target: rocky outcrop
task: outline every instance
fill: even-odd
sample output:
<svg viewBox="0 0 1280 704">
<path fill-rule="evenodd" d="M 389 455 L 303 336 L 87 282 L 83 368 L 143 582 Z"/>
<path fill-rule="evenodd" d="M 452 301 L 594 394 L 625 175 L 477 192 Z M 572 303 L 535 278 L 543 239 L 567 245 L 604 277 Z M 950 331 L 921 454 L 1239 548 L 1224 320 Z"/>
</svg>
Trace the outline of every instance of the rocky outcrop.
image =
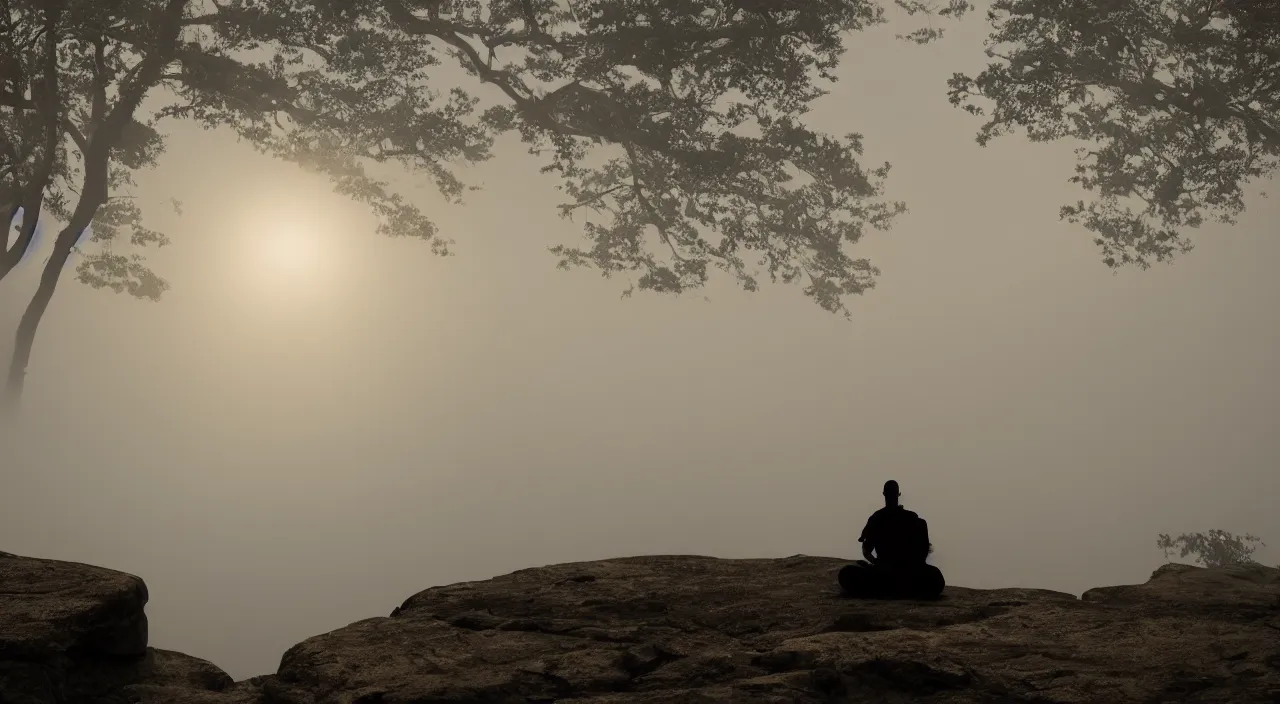
<svg viewBox="0 0 1280 704">
<path fill-rule="evenodd" d="M 233 686 L 230 676 L 206 661 L 183 654 L 147 647 L 147 622 L 144 609 L 148 596 L 144 582 L 137 577 L 89 565 L 20 557 L 0 552 L 0 704 L 112 704 L 139 701 L 135 688 L 216 693 Z"/>
<path fill-rule="evenodd" d="M 304 641 L 285 652 L 277 673 L 236 684 L 204 660 L 144 648 L 138 636 L 146 590 L 136 578 L 88 566 L 3 556 L 0 567 L 0 703 L 132 701 L 177 704 L 435 704 L 450 702 L 576 702 L 597 704 L 703 702 L 1206 702 L 1280 702 L 1280 570 L 1254 565 L 1211 570 L 1166 564 L 1146 584 L 1092 589 L 1081 597 L 1039 589 L 976 590 L 950 586 L 938 602 L 863 601 L 841 598 L 833 584 L 841 560 L 801 556 L 771 560 L 731 560 L 686 556 L 639 557 L 527 569 L 490 580 L 428 589 L 409 598 L 388 617 L 371 618 Z M 46 681 L 88 698 L 60 698 L 33 677 L 10 677 L 25 664 L 47 674 Z"/>
</svg>

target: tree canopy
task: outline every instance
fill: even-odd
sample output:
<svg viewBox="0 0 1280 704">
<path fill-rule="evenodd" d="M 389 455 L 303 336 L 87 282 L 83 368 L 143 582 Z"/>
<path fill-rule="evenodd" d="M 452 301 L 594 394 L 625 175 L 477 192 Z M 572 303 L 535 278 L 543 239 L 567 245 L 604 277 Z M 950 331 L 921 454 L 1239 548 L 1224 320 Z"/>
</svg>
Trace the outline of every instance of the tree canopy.
<svg viewBox="0 0 1280 704">
<path fill-rule="evenodd" d="M 165 122 L 179 119 L 233 132 L 261 151 L 323 173 L 340 193 L 369 206 L 384 234 L 421 238 L 441 255 L 453 244 L 420 209 L 376 175 L 387 162 L 427 175 L 446 198 L 459 201 L 468 189 L 455 167 L 488 159 L 499 135 L 515 133 L 559 181 L 562 215 L 581 219 L 584 241 L 552 248 L 562 268 L 582 267 L 629 278 L 634 289 L 676 293 L 702 287 L 718 269 L 752 291 L 765 282 L 796 283 L 822 308 L 847 315 L 846 300 L 873 287 L 879 271 L 851 251 L 867 230 L 889 228 L 906 206 L 884 194 L 889 164 L 863 164 L 861 135 L 825 135 L 804 124 L 804 114 L 825 89 L 852 33 L 886 21 L 887 7 L 873 0 L 0 0 L 0 221 L 18 226 L 0 254 L 0 279 L 30 250 L 38 223 L 51 219 L 63 225 L 19 329 L 9 382 L 20 386 L 36 328 L 72 252 L 80 251 L 76 277 L 86 283 L 156 301 L 168 286 L 136 249 L 169 241 L 143 222 L 144 211 L 130 195 L 133 173 L 157 164 L 165 148 Z M 1191 249 L 1190 231 L 1209 219 L 1230 222 L 1244 209 L 1244 186 L 1275 172 L 1280 154 L 1280 5 L 1251 0 L 993 0 L 988 53 L 995 60 L 976 76 L 954 75 L 949 82 L 951 102 L 985 118 L 978 142 L 1020 129 L 1034 141 L 1075 140 L 1081 143 L 1075 181 L 1094 197 L 1064 206 L 1060 215 L 1091 230 L 1108 266 L 1148 266 Z M 970 8 L 966 0 L 893 0 L 905 13 L 958 17 Z M 933 24 L 899 36 L 924 43 L 940 35 Z"/>
<path fill-rule="evenodd" d="M 1231 223 L 1244 210 L 1244 185 L 1275 173 L 1280 155 L 1280 4 L 1266 0 L 995 0 L 987 16 L 993 28 L 986 51 L 997 60 L 975 77 L 957 73 L 949 82 L 951 102 L 987 119 L 978 134 L 979 144 L 1021 128 L 1032 141 L 1081 140 L 1074 180 L 1095 197 L 1062 207 L 1061 216 L 1090 230 L 1109 266 L 1137 265 L 1144 268 L 1188 251 L 1193 244 L 1187 231 L 1209 220 Z"/>
<path fill-rule="evenodd" d="M 1158 534 L 1157 546 L 1167 557 L 1176 549 L 1182 559 L 1192 554 L 1196 561 L 1207 567 L 1219 567 L 1235 564 L 1253 563 L 1252 556 L 1258 544 L 1264 545 L 1258 537 L 1249 534 L 1238 536 L 1223 530 L 1216 529 L 1203 533 L 1183 534 L 1174 539 L 1168 534 Z"/>
<path fill-rule="evenodd" d="M 227 127 L 263 151 L 332 175 L 341 192 L 371 205 L 387 233 L 420 237 L 445 254 L 450 243 L 419 210 L 366 173 L 367 163 L 394 160 L 430 175 L 445 195 L 456 199 L 466 190 L 450 165 L 487 159 L 496 134 L 514 129 L 564 182 L 566 213 L 586 208 L 605 216 L 585 225 L 589 247 L 557 247 L 564 264 L 640 273 L 638 287 L 672 292 L 702 285 L 711 267 L 728 270 L 753 289 L 759 265 L 770 278 L 809 281 L 808 293 L 828 309 L 840 309 L 839 296 L 871 287 L 873 268 L 843 250 L 869 227 L 886 227 L 903 205 L 881 198 L 886 166 L 859 165 L 860 137 L 819 135 L 800 120 L 836 65 L 848 33 L 884 22 L 884 8 L 872 1 L 826 0 L 800 3 L 505 0 L 418 1 L 238 0 L 217 4 L 192 1 L 6 0 L 9 24 L 5 30 L 4 141 L 3 202 L 37 220 L 43 209 L 67 222 L 93 146 L 110 142 L 108 192 L 117 194 L 129 184 L 130 171 L 153 165 L 165 146 L 160 124 L 167 119 L 192 119 L 210 127 Z M 165 288 L 159 278 L 143 278 L 103 251 L 80 263 L 81 279 L 152 298 Z M 140 224 L 141 211 L 127 199 L 107 197 L 96 213 L 92 236 L 102 242 Z M 507 100 L 479 111 L 473 86 L 441 85 L 436 68 L 453 60 L 480 83 L 497 87 Z M 136 243 L 164 243 L 158 232 L 131 230 Z M 651 231 L 661 249 L 646 247 Z"/>
<path fill-rule="evenodd" d="M 445 255 L 451 242 L 420 209 L 373 174 L 373 165 L 392 161 L 429 176 L 444 196 L 457 201 L 468 188 L 453 167 L 488 159 L 497 136 L 514 131 L 561 181 L 563 215 L 584 214 L 585 244 L 554 247 L 562 267 L 592 267 L 607 276 L 626 273 L 636 288 L 672 293 L 700 287 L 717 268 L 754 290 L 762 280 L 805 283 L 804 292 L 825 309 L 845 313 L 844 298 L 873 287 L 877 269 L 847 251 L 870 228 L 887 228 L 905 205 L 883 197 L 888 165 L 863 166 L 860 135 L 827 136 L 806 126 L 802 116 L 828 83 L 850 33 L 885 21 L 885 7 L 873 0 L 100 0 L 0 0 L 0 220 L 19 225 L 0 262 L 0 278 L 30 249 L 37 223 L 50 216 L 64 224 L 20 328 L 9 383 L 20 387 L 35 330 L 72 251 L 81 251 L 76 276 L 87 284 L 157 301 L 169 284 L 149 269 L 136 246 L 165 245 L 168 237 L 145 226 L 143 209 L 128 195 L 134 172 L 157 164 L 165 148 L 164 122 L 177 119 L 230 130 L 261 151 L 330 176 L 337 191 L 370 207 L 385 234 L 420 238 Z M 908 14 L 962 15 L 969 4 L 955 0 L 940 9 L 916 0 L 894 0 Z M 904 36 L 922 43 L 938 36 L 932 25 Z"/>
</svg>

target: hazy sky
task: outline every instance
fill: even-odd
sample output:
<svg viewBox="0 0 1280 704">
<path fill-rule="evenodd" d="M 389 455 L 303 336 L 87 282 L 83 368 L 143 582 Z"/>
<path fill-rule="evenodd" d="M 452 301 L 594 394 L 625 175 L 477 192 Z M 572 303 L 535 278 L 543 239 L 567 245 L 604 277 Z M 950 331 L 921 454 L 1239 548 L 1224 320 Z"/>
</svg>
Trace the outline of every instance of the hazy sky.
<svg viewBox="0 0 1280 704">
<path fill-rule="evenodd" d="M 208 658 L 238 678 L 274 671 L 285 648 L 309 636 L 387 612 L 419 589 L 550 563 L 662 552 L 753 558 L 805 554 L 858 557 L 856 537 L 889 477 L 902 483 L 903 503 L 929 519 L 938 563 L 952 584 L 974 587 L 1029 586 L 1076 592 L 1098 585 L 1143 581 L 1163 560 L 1155 535 L 1220 528 L 1280 542 L 1280 435 L 1280 341 L 1278 204 L 1255 196 L 1237 227 L 1205 226 L 1195 251 L 1169 267 L 1110 272 L 1083 230 L 1057 220 L 1058 206 L 1078 199 L 1070 144 L 1033 145 L 1014 135 L 981 149 L 972 140 L 978 121 L 946 104 L 945 78 L 982 65 L 983 18 L 976 15 L 929 48 L 897 42 L 890 26 L 854 38 L 833 93 L 818 104 L 811 124 L 832 133 L 865 133 L 870 164 L 891 160 L 890 193 L 912 209 L 890 233 L 870 235 L 858 250 L 884 269 L 878 289 L 851 302 L 852 322 L 823 312 L 794 288 L 775 286 L 750 295 L 721 280 L 700 295 L 619 299 L 626 281 L 558 271 L 548 245 L 579 241 L 579 225 L 557 218 L 555 183 L 514 140 L 499 146 L 497 159 L 464 173 L 486 189 L 448 207 L 416 178 L 403 180 L 456 243 L 458 256 L 440 260 L 421 242 L 380 238 L 367 212 L 331 194 L 325 181 L 253 153 L 230 136 L 178 125 L 160 169 L 142 176 L 139 194 L 176 241 L 151 259 L 174 287 L 158 305 L 100 292 L 65 278 L 38 336 L 20 427 L 3 437 L 0 550 L 98 564 L 138 574 L 149 583 L 152 645 Z M 0 352 L 7 361 L 12 332 L 44 253 L 0 286 Z M 171 195 L 186 203 L 181 218 L 160 208 Z M 1258 556 L 1280 562 L 1280 551 L 1268 546 Z"/>
</svg>

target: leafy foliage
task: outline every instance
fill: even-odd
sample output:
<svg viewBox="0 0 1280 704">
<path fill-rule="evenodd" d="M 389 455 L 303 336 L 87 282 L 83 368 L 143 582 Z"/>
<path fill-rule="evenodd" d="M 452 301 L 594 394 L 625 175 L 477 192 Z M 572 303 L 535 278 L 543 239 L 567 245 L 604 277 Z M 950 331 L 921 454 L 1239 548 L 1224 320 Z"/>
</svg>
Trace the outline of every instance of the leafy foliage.
<svg viewBox="0 0 1280 704">
<path fill-rule="evenodd" d="M 897 38 L 923 45 L 942 38 L 944 34 L 943 28 L 935 26 L 932 21 L 932 17 L 958 19 L 972 9 L 972 4 L 966 0 L 948 0 L 947 5 L 939 8 L 935 3 L 922 0 L 894 0 L 895 4 L 909 15 L 921 14 L 930 20 L 927 26 L 919 28 L 907 34 L 898 34 Z"/>
<path fill-rule="evenodd" d="M 1078 149 L 1079 162 L 1073 180 L 1096 197 L 1063 207 L 1060 216 L 1091 231 L 1107 265 L 1148 267 L 1192 248 L 1186 231 L 1210 219 L 1230 224 L 1244 209 L 1242 186 L 1275 172 L 1280 154 L 1280 3 L 1242 0 L 995 0 L 988 16 L 994 31 L 988 39 L 988 54 L 998 59 L 975 77 L 957 74 L 949 81 L 951 103 L 988 119 L 977 134 L 980 145 L 1021 127 L 1034 142 L 1071 138 L 1092 144 Z"/>
<path fill-rule="evenodd" d="M 389 0 L 383 6 L 402 30 L 443 46 L 465 70 L 500 89 L 508 101 L 485 110 L 482 121 L 497 131 L 514 130 L 547 163 L 543 171 L 560 175 L 568 201 L 560 207 L 566 217 L 585 211 L 588 246 L 555 246 L 562 267 L 588 266 L 610 275 L 635 272 L 637 288 L 675 293 L 703 286 L 714 268 L 730 273 L 748 290 L 757 289 L 761 275 L 782 282 L 806 281 L 805 293 L 827 310 L 845 312 L 842 297 L 870 289 L 877 271 L 867 260 L 851 258 L 846 249 L 871 228 L 885 228 L 905 206 L 881 199 L 888 164 L 867 170 L 857 161 L 862 139 L 854 133 L 841 138 L 815 133 L 799 120 L 809 104 L 824 93 L 817 82 L 830 79 L 848 33 L 883 21 L 883 9 L 875 2 L 839 0 L 700 0 L 689 2 L 638 0 L 591 0 L 573 3 L 463 0 L 437 5 Z"/>
<path fill-rule="evenodd" d="M 873 287 L 876 268 L 845 251 L 869 228 L 886 228 L 905 206 L 882 198 L 888 164 L 864 169 L 859 135 L 827 136 L 807 128 L 800 119 L 836 66 L 846 34 L 884 21 L 884 8 L 874 0 L 229 0 L 0 0 L 0 217 L 19 208 L 33 224 L 44 212 L 68 222 L 86 193 L 105 191 L 100 204 L 86 204 L 94 216 L 77 274 L 85 283 L 154 299 L 168 286 L 135 255 L 116 254 L 111 247 L 167 243 L 143 223 L 141 209 L 130 203 L 131 173 L 154 165 L 164 151 L 164 120 L 193 120 L 208 128 L 229 128 L 261 151 L 327 174 L 339 192 L 371 207 L 384 234 L 422 238 L 443 255 L 451 243 L 421 211 L 368 172 L 372 163 L 397 162 L 431 178 L 444 196 L 457 201 L 468 188 L 453 171 L 458 163 L 484 161 L 499 133 L 514 130 L 562 181 L 565 216 L 586 211 L 587 247 L 556 246 L 562 267 L 591 266 L 605 274 L 636 273 L 638 288 L 676 292 L 702 286 L 713 268 L 730 272 L 749 290 L 762 274 L 777 282 L 807 281 L 805 292 L 827 310 L 844 311 L 843 297 Z M 936 9 L 925 2 L 894 0 L 909 13 L 954 18 L 969 8 L 963 0 Z M 93 149 L 107 159 L 105 183 L 84 192 Z M 498 87 L 501 97 L 482 108 L 470 89 L 482 83 Z M 447 62 L 461 67 L 471 84 L 451 83 Z M 933 27 L 907 37 L 923 42 L 938 35 Z"/>
<path fill-rule="evenodd" d="M 1258 537 L 1252 535 L 1236 536 L 1226 531 L 1214 529 L 1204 533 L 1183 534 L 1173 539 L 1167 534 L 1159 534 L 1157 544 L 1167 558 L 1174 549 L 1179 550 L 1179 556 L 1183 558 L 1193 554 L 1196 561 L 1206 567 L 1219 567 L 1233 564 L 1252 563 L 1252 555 L 1256 548 L 1253 543 L 1263 544 Z"/>
<path fill-rule="evenodd" d="M 459 155 L 481 160 L 489 143 L 482 128 L 458 126 L 457 105 L 436 106 L 432 93 L 404 90 L 406 59 L 397 62 L 396 52 L 413 54 L 404 40 L 396 48 L 346 37 L 363 51 L 335 51 L 335 67 L 297 72 L 292 84 L 283 74 L 286 63 L 299 57 L 291 35 L 322 30 L 325 18 L 296 17 L 291 25 L 266 22 L 280 32 L 269 60 L 259 63 L 230 57 L 236 51 L 247 54 L 263 49 L 230 21 L 240 10 L 263 3 L 240 1 L 224 7 L 186 0 L 123 2 L 6 0 L 0 21 L 9 20 L 0 33 L 6 70 L 0 91 L 0 212 L 22 210 L 24 231 L 46 214 L 67 223 L 81 206 L 92 219 L 67 239 L 83 246 L 77 274 L 84 283 L 155 300 L 169 285 L 147 269 L 139 253 L 119 254 L 112 247 L 165 245 L 168 237 L 147 227 L 131 192 L 134 172 L 154 166 L 166 146 L 160 123 L 171 118 L 192 118 L 209 127 L 230 127 L 261 149 L 314 166 L 317 162 L 335 178 L 339 190 L 370 204 L 388 231 L 433 239 L 436 231 L 424 215 L 363 171 L 358 150 L 375 148 L 393 130 L 420 130 L 435 137 L 419 155 L 449 193 L 460 191 L 455 179 L 429 159 Z M 31 241 L 19 236 L 6 257 L 15 264 Z M 290 129 L 279 122 L 287 110 L 302 118 Z M 104 176 L 90 189 L 90 166 L 97 166 Z M 214 23 L 227 30 L 223 36 L 209 29 Z M 337 33 L 336 19 L 327 28 Z"/>
</svg>

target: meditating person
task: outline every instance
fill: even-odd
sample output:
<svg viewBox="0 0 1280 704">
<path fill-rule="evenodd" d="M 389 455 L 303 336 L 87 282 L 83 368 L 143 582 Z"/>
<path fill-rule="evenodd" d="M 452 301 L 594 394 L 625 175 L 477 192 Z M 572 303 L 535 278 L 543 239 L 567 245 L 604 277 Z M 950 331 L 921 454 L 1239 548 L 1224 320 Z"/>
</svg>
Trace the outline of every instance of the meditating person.
<svg viewBox="0 0 1280 704">
<path fill-rule="evenodd" d="M 926 521 L 902 506 L 899 501 L 901 495 L 897 481 L 890 480 L 885 483 L 883 491 L 886 506 L 871 515 L 859 538 L 865 560 L 841 568 L 838 578 L 843 590 L 851 596 L 867 598 L 937 598 L 946 584 L 940 569 L 925 562 L 932 550 Z"/>
</svg>

